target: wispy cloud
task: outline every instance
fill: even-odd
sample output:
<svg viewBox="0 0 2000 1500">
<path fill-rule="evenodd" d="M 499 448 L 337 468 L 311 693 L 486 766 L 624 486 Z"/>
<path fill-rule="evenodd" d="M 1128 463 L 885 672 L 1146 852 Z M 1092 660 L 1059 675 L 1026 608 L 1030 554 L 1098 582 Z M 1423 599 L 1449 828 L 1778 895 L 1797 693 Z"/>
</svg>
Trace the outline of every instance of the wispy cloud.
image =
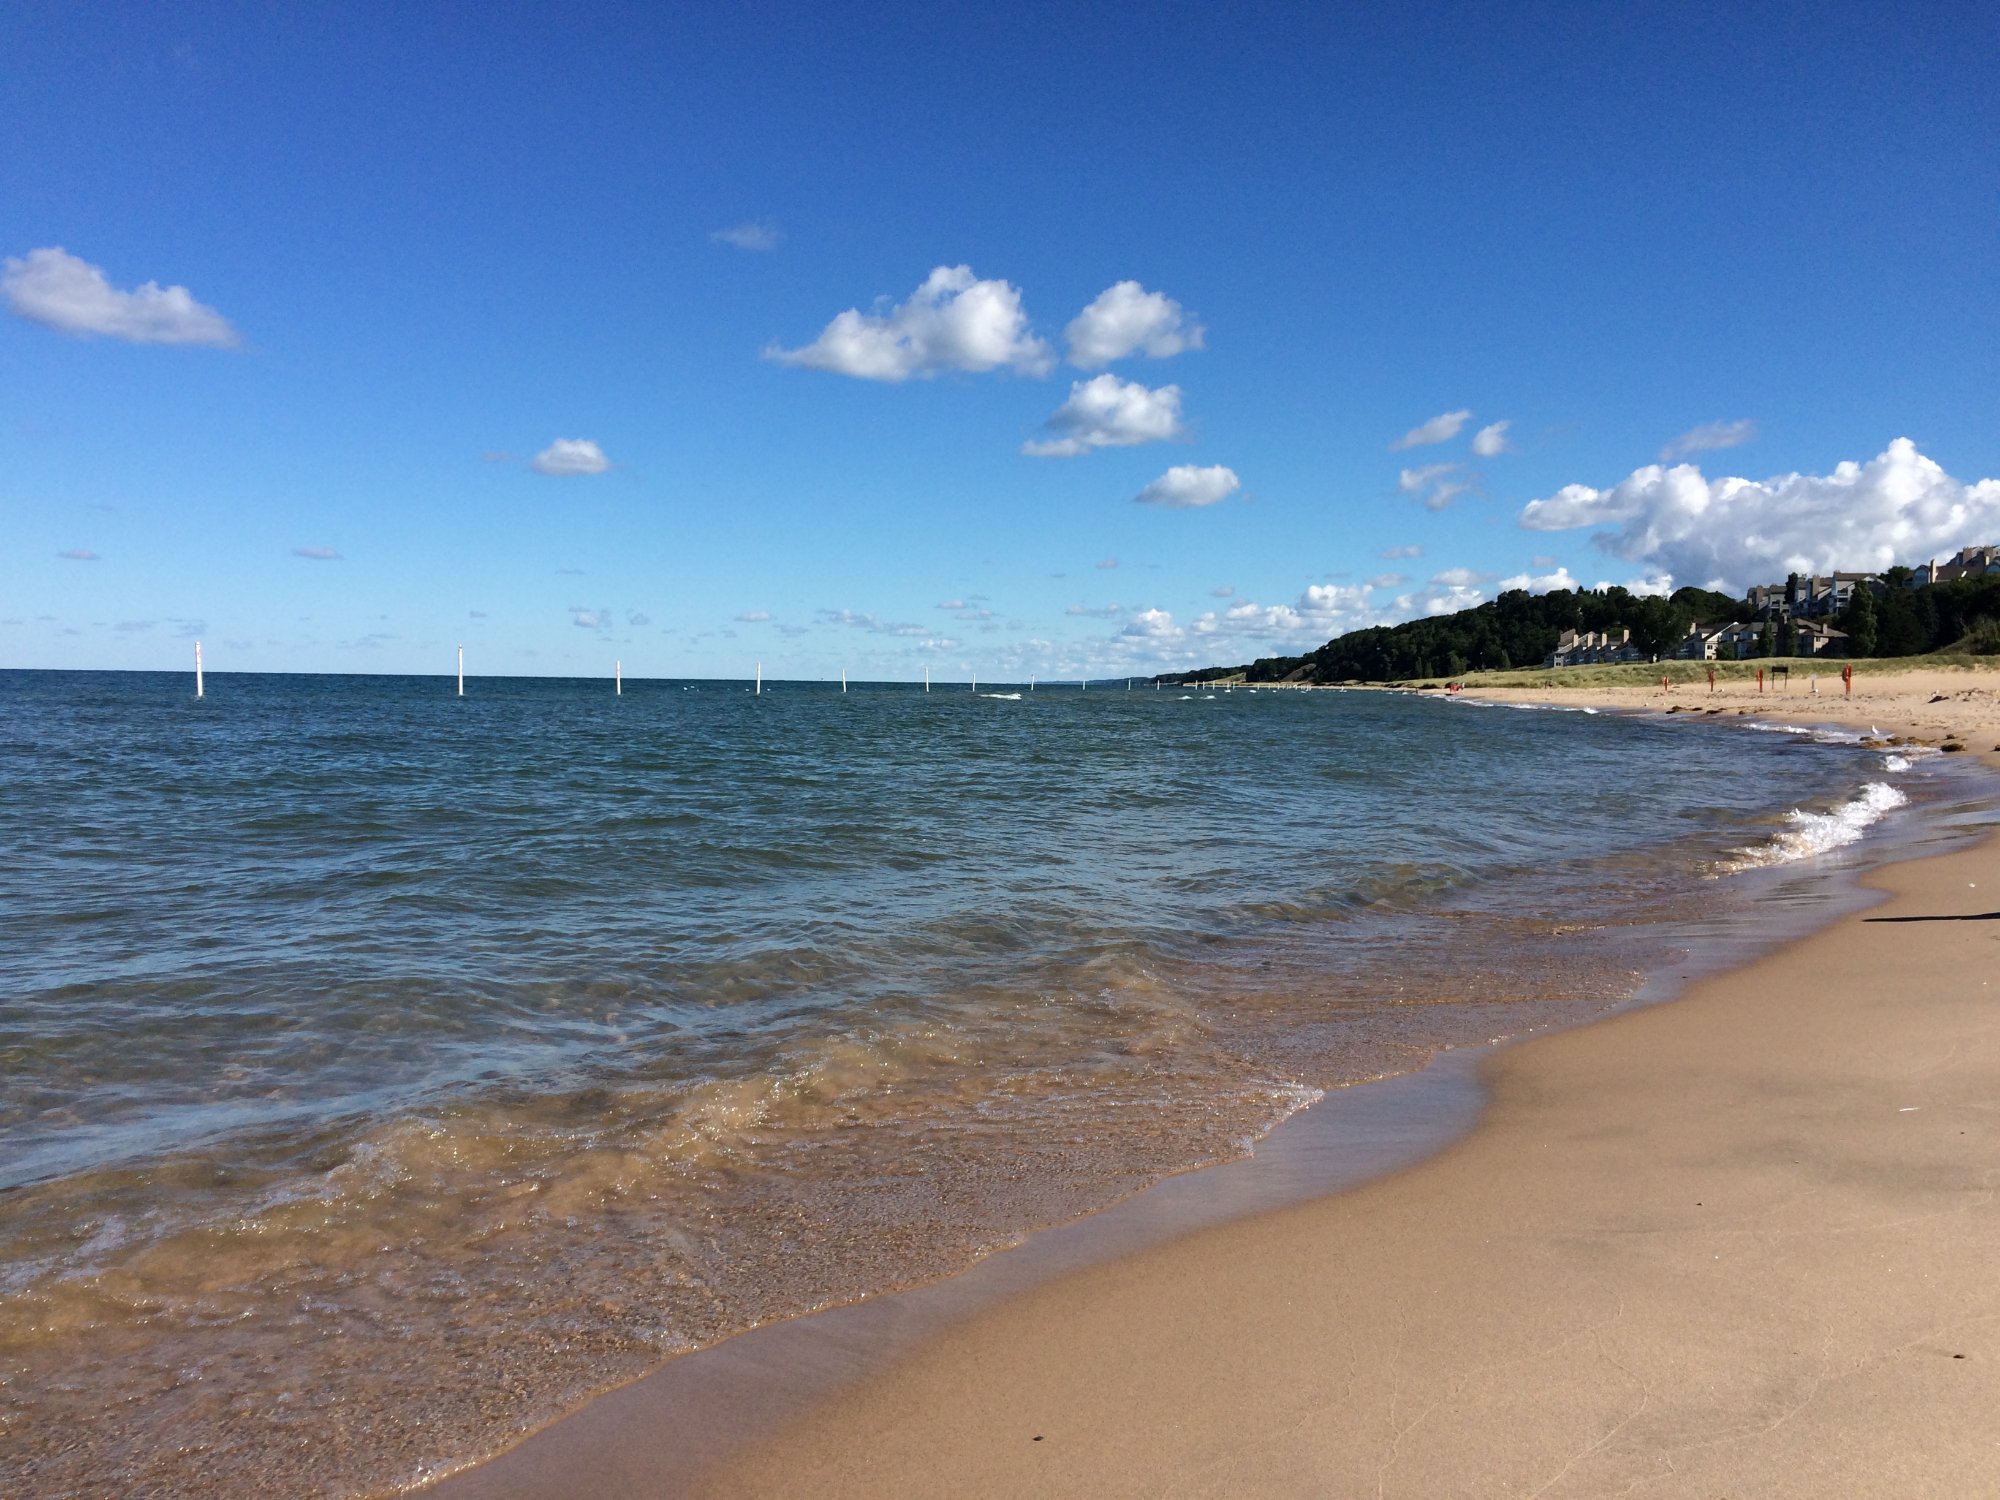
<svg viewBox="0 0 2000 1500">
<path fill-rule="evenodd" d="M 1211 596 L 1218 598 L 1229 598 L 1235 595 L 1235 588 L 1231 585 L 1217 585 L 1210 590 Z"/>
<path fill-rule="evenodd" d="M 59 559 L 82 562 L 93 562 L 101 560 L 100 556 L 92 550 L 79 548 L 61 551 L 56 554 Z"/>
<path fill-rule="evenodd" d="M 1461 464 L 1446 462 L 1400 470 L 1398 484 L 1402 493 L 1421 500 L 1427 509 L 1435 511 L 1445 509 L 1455 497 L 1470 488 L 1470 481 L 1463 476 Z"/>
<path fill-rule="evenodd" d="M 1031 329 L 1018 290 L 1003 280 L 980 280 L 967 265 L 936 267 L 905 303 L 890 306 L 880 301 L 871 313 L 852 308 L 836 316 L 812 343 L 796 349 L 768 347 L 763 354 L 776 362 L 891 383 L 953 371 L 980 373 L 1005 367 L 1027 375 L 1045 375 L 1054 364 L 1054 353 Z"/>
<path fill-rule="evenodd" d="M 240 344 L 239 334 L 220 312 L 195 300 L 185 286 L 162 287 L 150 280 L 129 291 L 114 288 L 103 270 L 55 246 L 30 250 L 24 258 L 7 258 L 0 272 L 0 289 L 13 313 L 43 326 L 80 337 L 105 336 L 129 342 L 233 348 Z"/>
<path fill-rule="evenodd" d="M 842 625 L 872 633 L 904 638 L 922 638 L 929 635 L 929 628 L 916 624 L 883 620 L 872 614 L 861 613 L 846 609 L 820 609 L 819 618 L 829 623 Z"/>
<path fill-rule="evenodd" d="M 1511 445 L 1506 435 L 1512 424 L 1510 420 L 1502 420 L 1483 427 L 1475 435 L 1470 445 L 1475 455 L 1484 458 L 1496 457 L 1511 451 Z"/>
<path fill-rule="evenodd" d="M 1095 565 L 1098 570 L 1116 570 L 1119 566 L 1119 560 L 1115 557 L 1108 557 L 1101 560 Z"/>
<path fill-rule="evenodd" d="M 591 440 L 558 438 L 531 460 L 531 467 L 540 474 L 556 477 L 599 475 L 611 468 L 610 460 L 596 442 Z"/>
<path fill-rule="evenodd" d="M 1415 447 L 1435 445 L 1455 438 L 1473 414 L 1468 408 L 1437 415 L 1409 431 L 1391 445 L 1391 451 L 1398 451 Z"/>
<path fill-rule="evenodd" d="M 770 612 L 763 610 L 752 610 L 739 613 L 735 618 L 738 622 L 755 623 L 769 622 L 772 618 Z"/>
<path fill-rule="evenodd" d="M 1382 559 L 1391 561 L 1418 557 L 1422 555 L 1423 549 L 1420 544 L 1410 544 L 1383 549 L 1379 554 Z"/>
<path fill-rule="evenodd" d="M 1066 607 L 1065 614 L 1071 617 L 1113 619 L 1121 616 L 1124 612 L 1122 605 L 1115 603 L 1099 606 L 1087 606 L 1079 602 Z"/>
<path fill-rule="evenodd" d="M 293 548 L 293 555 L 300 558 L 318 561 L 342 560 L 342 554 L 334 548 L 323 546 L 301 546 Z"/>
<path fill-rule="evenodd" d="M 1701 423 L 1668 443 L 1660 451 L 1660 459 L 1665 462 L 1673 462 L 1700 452 L 1730 449 L 1745 445 L 1755 440 L 1758 434 L 1757 424 L 1751 419 Z"/>
<path fill-rule="evenodd" d="M 709 236 L 710 242 L 731 246 L 740 250 L 756 252 L 773 251 L 780 244 L 781 235 L 775 224 L 765 221 L 743 223 L 713 231 Z"/>
</svg>

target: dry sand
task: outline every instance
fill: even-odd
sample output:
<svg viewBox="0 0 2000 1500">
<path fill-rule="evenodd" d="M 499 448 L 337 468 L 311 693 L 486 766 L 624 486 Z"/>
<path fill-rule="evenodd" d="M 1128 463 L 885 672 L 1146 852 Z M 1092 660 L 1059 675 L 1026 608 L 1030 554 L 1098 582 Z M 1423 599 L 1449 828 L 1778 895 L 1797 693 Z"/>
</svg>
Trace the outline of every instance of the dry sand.
<svg viewBox="0 0 2000 1500">
<path fill-rule="evenodd" d="M 1498 1052 L 1484 1069 L 1491 1100 L 1475 1131 L 1427 1162 L 1354 1191 L 1215 1229 L 1060 1279 L 973 1318 L 711 1473 L 705 1492 L 716 1497 L 814 1496 L 2000 1496 L 2000 976 L 2000 840 L 1889 869 L 1870 880 L 1890 901 L 1665 1004 Z M 1794 694 L 1772 717 L 1850 720 L 1927 738 L 2000 735 L 2000 700 L 1963 674 L 1866 682 L 1847 711 Z M 596 1482 L 531 1464 L 516 1495 L 612 1494 Z M 616 1494 L 675 1494 L 689 1477 L 624 1465 Z"/>
<path fill-rule="evenodd" d="M 1843 695 L 1839 661 L 1794 667 L 1785 685 L 1770 682 L 1761 694 L 1753 682 L 1723 681 L 1711 693 L 1704 683 L 1678 684 L 1664 691 L 1656 681 L 1643 686 L 1578 689 L 1477 687 L 1464 696 L 1482 700 L 1553 703 L 1661 711 L 1705 712 L 1714 708 L 1731 717 L 1746 714 L 1780 721 L 1838 723 L 1916 737 L 1933 743 L 1955 739 L 1983 752 L 2000 748 L 2000 670 L 1927 669 L 1892 673 L 1865 666 L 1856 676 L 1851 697 Z M 1811 675 L 1818 673 L 1818 693 L 1811 692 Z"/>
</svg>

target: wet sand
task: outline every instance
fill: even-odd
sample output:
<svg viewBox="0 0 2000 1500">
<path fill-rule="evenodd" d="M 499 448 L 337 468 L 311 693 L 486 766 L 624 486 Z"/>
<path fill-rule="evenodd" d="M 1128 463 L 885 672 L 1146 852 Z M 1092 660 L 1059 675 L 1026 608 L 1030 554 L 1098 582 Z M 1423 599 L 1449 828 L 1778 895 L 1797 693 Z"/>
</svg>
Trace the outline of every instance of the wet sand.
<svg viewBox="0 0 2000 1500">
<path fill-rule="evenodd" d="M 1035 1287 L 926 1342 L 890 1369 L 830 1398 L 705 1476 L 713 1496 L 840 1495 L 1973 1495 L 2000 1491 L 2000 996 L 1989 976 L 2000 937 L 2000 841 L 1873 876 L 1887 903 L 1690 991 L 1682 1000 L 1502 1050 L 1484 1065 L 1489 1101 L 1476 1129 L 1427 1161 L 1349 1192 L 1193 1234 Z M 684 1494 L 691 1475 L 623 1461 L 691 1414 L 656 1400 L 591 1423 L 591 1462 L 490 1466 L 480 1494 Z M 1895 713 L 1883 695 L 1856 708 L 1886 731 L 1930 738 L 1986 732 L 1907 682 Z"/>
</svg>

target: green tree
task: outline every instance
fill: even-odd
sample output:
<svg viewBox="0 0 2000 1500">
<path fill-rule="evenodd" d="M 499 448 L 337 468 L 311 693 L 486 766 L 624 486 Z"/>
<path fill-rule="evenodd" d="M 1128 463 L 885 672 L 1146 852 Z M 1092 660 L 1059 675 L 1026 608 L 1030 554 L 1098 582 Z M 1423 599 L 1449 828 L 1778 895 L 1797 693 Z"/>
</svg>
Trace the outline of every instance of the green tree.
<svg viewBox="0 0 2000 1500">
<path fill-rule="evenodd" d="M 1757 655 L 1766 658 L 1773 657 L 1776 653 L 1776 636 L 1773 624 L 1767 619 L 1764 623 L 1759 639 Z"/>
<path fill-rule="evenodd" d="M 1931 646 L 1929 626 L 1918 606 L 1918 595 L 1924 591 L 1911 587 L 1912 573 L 1908 568 L 1896 567 L 1885 572 L 1883 593 L 1877 601 L 1877 654 L 1883 657 L 1899 657 L 1920 654 Z"/>
<path fill-rule="evenodd" d="M 1780 626 L 1777 635 L 1777 655 L 1785 657 L 1796 656 L 1796 631 L 1793 621 L 1787 617 Z"/>
<path fill-rule="evenodd" d="M 1668 599 L 1659 597 L 1648 597 L 1633 601 L 1627 608 L 1634 643 L 1649 656 L 1661 655 L 1680 642 L 1686 633 L 1690 621 L 1687 612 Z"/>
<path fill-rule="evenodd" d="M 1877 611 L 1873 591 L 1866 582 L 1857 582 L 1849 603 L 1842 615 L 1839 627 L 1847 634 L 1849 655 L 1856 657 L 1872 657 L 1876 654 L 1878 634 Z"/>
</svg>

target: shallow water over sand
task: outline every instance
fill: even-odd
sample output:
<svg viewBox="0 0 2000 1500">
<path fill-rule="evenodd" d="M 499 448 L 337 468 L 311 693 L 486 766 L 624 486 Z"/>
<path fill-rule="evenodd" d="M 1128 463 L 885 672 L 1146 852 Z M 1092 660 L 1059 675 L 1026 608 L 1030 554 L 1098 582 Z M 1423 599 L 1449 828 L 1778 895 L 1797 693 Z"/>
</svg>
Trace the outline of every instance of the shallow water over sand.
<svg viewBox="0 0 2000 1500">
<path fill-rule="evenodd" d="M 924 1279 L 1179 1170 L 1229 1157 L 1323 1089 L 1412 1067 L 1439 1046 L 1521 1032 L 1614 1005 L 1670 950 L 1661 924 L 1749 897 L 1740 868 L 1814 853 L 1793 808 L 1845 831 L 1894 810 L 1875 783 L 1923 801 L 1930 769 L 1854 745 L 1582 714 L 1505 712 L 1373 694 L 936 691 L 678 683 L 474 682 L 462 701 L 439 679 L 215 677 L 198 705 L 178 678 L 120 674 L 0 675 L 0 1059 L 0 1491 L 366 1494 L 491 1448 L 584 1394 L 753 1323 Z"/>
</svg>

